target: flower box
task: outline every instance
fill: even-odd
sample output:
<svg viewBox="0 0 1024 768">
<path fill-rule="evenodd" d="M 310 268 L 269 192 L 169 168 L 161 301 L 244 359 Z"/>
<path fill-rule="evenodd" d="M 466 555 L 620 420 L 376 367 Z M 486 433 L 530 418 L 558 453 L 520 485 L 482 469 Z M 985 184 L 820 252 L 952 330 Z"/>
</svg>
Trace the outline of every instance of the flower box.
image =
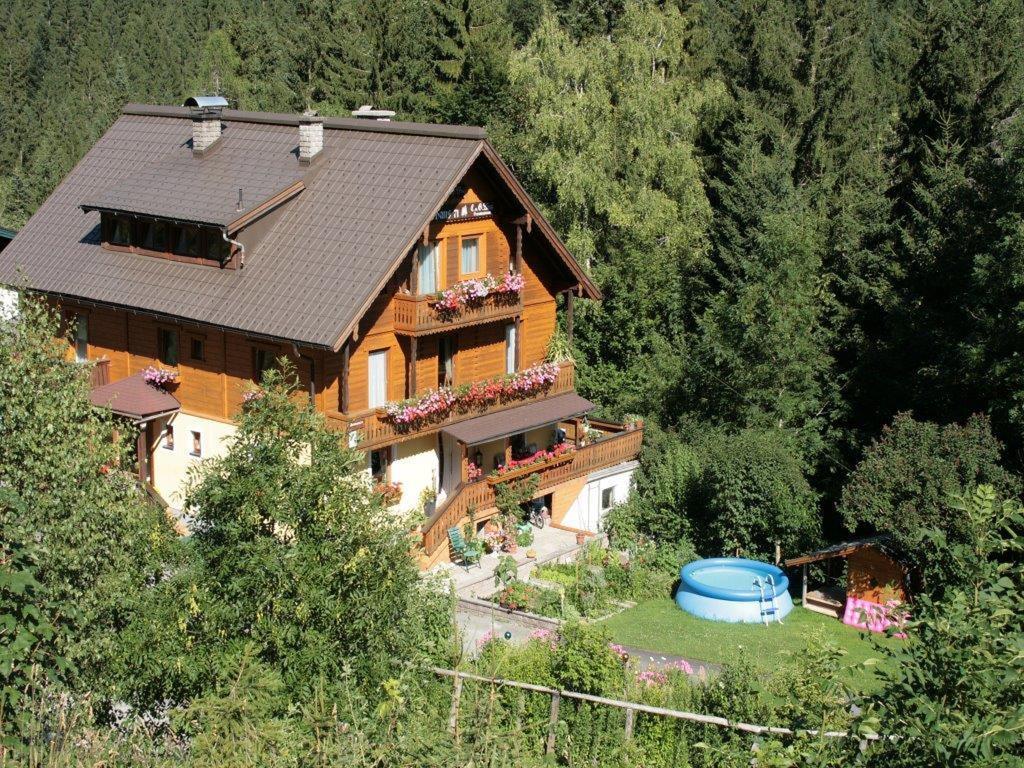
<svg viewBox="0 0 1024 768">
<path fill-rule="evenodd" d="M 499 300 L 518 296 L 524 287 L 523 275 L 509 272 L 500 280 L 489 274 L 481 278 L 462 281 L 438 293 L 431 306 L 441 319 L 453 319 L 466 307 L 480 306 L 489 296 Z"/>
<path fill-rule="evenodd" d="M 487 478 L 488 484 L 492 485 L 526 476 L 536 472 L 565 464 L 572 461 L 574 457 L 574 451 L 570 449 L 560 453 L 526 463 L 521 463 L 508 470 L 493 472 Z"/>
<path fill-rule="evenodd" d="M 462 413 L 487 407 L 495 403 L 520 400 L 548 390 L 557 380 L 560 368 L 557 364 L 545 362 L 516 373 L 481 382 L 455 387 L 443 387 L 429 392 L 421 397 L 389 404 L 377 412 L 381 419 L 399 428 L 414 429 L 429 423 L 444 421 L 455 413 Z"/>
</svg>

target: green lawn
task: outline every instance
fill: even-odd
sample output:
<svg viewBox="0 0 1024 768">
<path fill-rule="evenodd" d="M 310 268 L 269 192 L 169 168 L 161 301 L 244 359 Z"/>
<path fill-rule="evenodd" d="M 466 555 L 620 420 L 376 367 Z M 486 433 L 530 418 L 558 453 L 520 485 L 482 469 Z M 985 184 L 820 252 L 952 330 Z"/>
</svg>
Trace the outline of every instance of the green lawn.
<svg viewBox="0 0 1024 768">
<path fill-rule="evenodd" d="M 774 624 L 770 626 L 716 622 L 697 618 L 680 609 L 671 598 L 660 598 L 639 604 L 603 622 L 618 643 L 720 664 L 729 664 L 744 655 L 756 666 L 769 670 L 793 663 L 806 646 L 810 636 L 817 631 L 847 652 L 842 662 L 844 666 L 857 665 L 870 658 L 880 658 L 873 646 L 872 638 L 884 644 L 901 642 L 880 635 L 865 633 L 850 627 L 835 619 L 803 609 L 798 603 L 781 625 Z M 874 676 L 870 667 L 850 671 L 851 679 L 871 689 Z"/>
</svg>

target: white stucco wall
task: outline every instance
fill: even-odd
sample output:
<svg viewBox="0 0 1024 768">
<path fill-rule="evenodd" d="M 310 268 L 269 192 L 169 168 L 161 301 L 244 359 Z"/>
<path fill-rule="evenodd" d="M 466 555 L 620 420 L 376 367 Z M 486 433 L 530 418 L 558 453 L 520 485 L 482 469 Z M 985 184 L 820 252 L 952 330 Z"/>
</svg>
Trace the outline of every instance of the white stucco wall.
<svg viewBox="0 0 1024 768">
<path fill-rule="evenodd" d="M 568 527 L 597 532 L 602 532 L 604 517 L 608 509 L 602 508 L 602 496 L 610 490 L 611 502 L 608 508 L 623 503 L 629 498 L 632 476 L 638 462 L 630 461 L 591 474 L 585 486 L 566 514 L 561 524 Z"/>
<path fill-rule="evenodd" d="M 155 488 L 171 506 L 181 510 L 184 502 L 184 492 L 190 470 L 201 462 L 212 457 L 223 455 L 226 449 L 226 441 L 236 430 L 234 425 L 180 412 L 154 426 L 154 443 L 152 449 L 151 477 Z M 200 432 L 202 445 L 202 457 L 191 456 L 193 442 L 191 431 Z M 174 427 L 174 450 L 165 447 L 165 427 L 169 422 Z"/>
<path fill-rule="evenodd" d="M 420 495 L 424 488 L 430 487 L 436 490 L 438 486 L 439 462 L 436 449 L 437 443 L 437 435 L 429 435 L 403 442 L 396 445 L 392 456 L 391 477 L 392 482 L 401 482 L 403 492 L 401 500 L 397 506 L 398 511 L 407 512 L 419 507 Z"/>
</svg>

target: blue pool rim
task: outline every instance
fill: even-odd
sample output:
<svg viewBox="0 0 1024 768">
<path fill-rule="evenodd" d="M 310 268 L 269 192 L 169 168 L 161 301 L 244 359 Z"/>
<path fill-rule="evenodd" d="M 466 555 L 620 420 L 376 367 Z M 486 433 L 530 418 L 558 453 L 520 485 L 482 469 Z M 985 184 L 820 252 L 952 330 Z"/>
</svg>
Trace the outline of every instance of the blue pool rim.
<svg viewBox="0 0 1024 768">
<path fill-rule="evenodd" d="M 753 586 L 745 590 L 734 590 L 715 587 L 698 580 L 695 576 L 695 572 L 706 568 L 719 566 L 734 567 L 752 571 L 761 576 L 763 580 L 770 574 L 775 582 L 775 596 L 779 597 L 784 593 L 788 593 L 789 579 L 781 568 L 771 564 L 744 558 L 710 558 L 694 561 L 682 567 L 680 574 L 682 584 L 694 593 L 717 599 L 741 602 L 758 601 L 761 593 Z M 765 580 L 766 597 L 768 593 L 769 586 Z"/>
<path fill-rule="evenodd" d="M 681 581 L 675 597 L 677 603 L 682 610 L 703 619 L 733 623 L 770 623 L 779 621 L 793 610 L 793 601 L 788 591 L 789 581 L 784 572 L 774 565 L 742 558 L 711 558 L 699 560 L 682 567 L 680 571 Z M 708 584 L 698 578 L 702 569 L 724 567 L 741 570 L 750 576 L 750 587 L 734 589 Z M 761 594 L 754 582 L 755 577 L 760 578 L 766 590 L 765 601 L 761 601 Z M 774 581 L 775 593 L 773 601 L 767 579 L 770 575 Z"/>
</svg>

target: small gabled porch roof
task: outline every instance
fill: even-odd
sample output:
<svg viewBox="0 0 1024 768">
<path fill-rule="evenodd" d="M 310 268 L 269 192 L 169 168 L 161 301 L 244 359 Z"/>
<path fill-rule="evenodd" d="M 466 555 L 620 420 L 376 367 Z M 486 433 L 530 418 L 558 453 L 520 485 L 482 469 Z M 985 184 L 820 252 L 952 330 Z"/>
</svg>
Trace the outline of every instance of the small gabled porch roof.
<svg viewBox="0 0 1024 768">
<path fill-rule="evenodd" d="M 146 422 L 158 417 L 176 412 L 180 409 L 180 402 L 172 395 L 147 383 L 143 378 L 143 373 L 135 375 L 91 389 L 89 402 L 98 407 L 108 407 L 116 414 L 133 420 L 138 423 Z"/>
<path fill-rule="evenodd" d="M 582 415 L 592 410 L 595 406 L 589 401 L 575 393 L 570 392 L 508 410 L 496 412 L 457 423 L 443 429 L 443 433 L 466 445 L 473 445 L 488 442 L 524 432 L 531 429 Z"/>
</svg>

